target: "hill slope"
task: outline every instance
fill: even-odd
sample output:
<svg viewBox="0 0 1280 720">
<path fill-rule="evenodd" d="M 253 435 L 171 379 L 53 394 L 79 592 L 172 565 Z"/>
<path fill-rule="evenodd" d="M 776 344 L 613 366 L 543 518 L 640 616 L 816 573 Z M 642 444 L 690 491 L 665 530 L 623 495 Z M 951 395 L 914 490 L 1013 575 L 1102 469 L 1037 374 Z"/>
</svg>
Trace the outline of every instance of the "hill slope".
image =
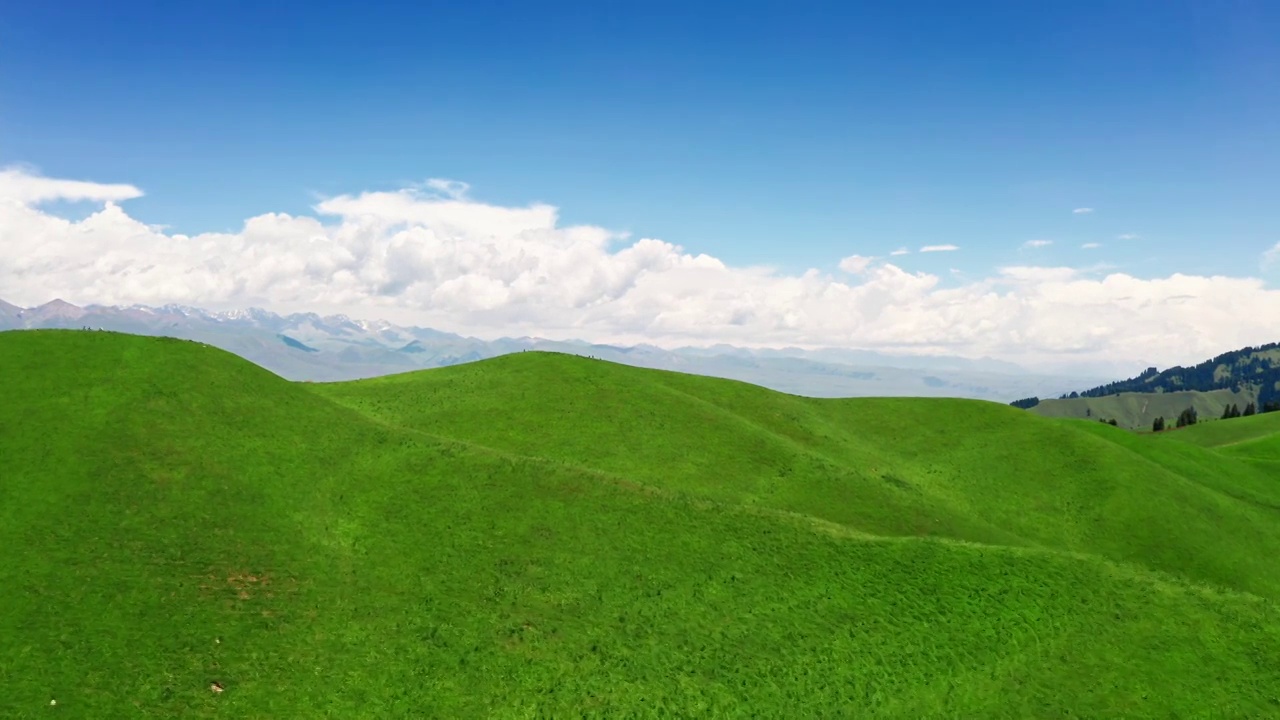
<svg viewBox="0 0 1280 720">
<path fill-rule="evenodd" d="M 871 398 L 851 400 L 825 400 L 783 395 L 746 384 L 623 366 L 556 354 L 526 353 L 453 368 L 309 388 L 381 421 L 527 456 L 539 455 L 711 499 L 798 512 L 868 533 L 893 537 L 927 535 L 977 542 L 1092 553 L 1278 598 L 1280 581 L 1270 552 L 1280 553 L 1280 514 L 1222 492 L 1221 486 L 1260 483 L 1257 468 L 1194 447 L 1195 458 L 1160 463 L 1119 444 L 1128 434 L 1117 430 L 1105 435 L 984 401 Z"/>
<path fill-rule="evenodd" d="M 1119 426 L 1134 429 L 1151 429 L 1153 421 L 1160 416 L 1171 421 L 1188 407 L 1193 407 L 1202 419 L 1219 419 L 1227 407 L 1233 404 L 1242 409 L 1251 402 L 1260 408 L 1280 406 L 1280 342 L 1228 352 L 1191 367 L 1178 366 L 1162 371 L 1152 368 L 1136 377 L 1065 395 L 1057 399 L 1030 398 L 1013 403 L 1043 416 L 1116 420 Z"/>
<path fill-rule="evenodd" d="M 1238 390 L 1226 389 L 1203 391 L 1151 392 L 1128 392 L 1101 397 L 1086 397 L 1046 400 L 1030 409 L 1031 413 L 1044 417 L 1100 420 L 1105 421 L 1116 420 L 1118 426 L 1128 429 L 1150 431 L 1156 418 L 1164 418 L 1168 426 L 1172 427 L 1180 413 L 1192 407 L 1201 420 L 1212 421 L 1221 418 L 1226 408 L 1232 405 L 1242 408 L 1256 401 L 1258 394 L 1255 388 L 1244 387 Z"/>
<path fill-rule="evenodd" d="M 806 402 L 733 383 L 628 369 L 533 353 L 449 371 L 431 371 L 362 386 L 296 386 L 223 352 L 181 341 L 66 331 L 0 334 L 0 584 L 0 716 L 33 717 L 51 708 L 83 717 L 204 717 L 638 715 L 840 715 L 854 708 L 867 717 L 1231 714 L 1274 714 L 1280 680 L 1280 626 L 1272 583 L 1225 540 L 1269 543 L 1276 522 L 1261 509 L 1139 458 L 1096 430 L 1040 419 L 996 405 L 918 401 L 914 413 L 887 402 Z M 1092 516 L 1128 512 L 1129 494 L 1080 495 L 1090 484 L 1052 493 L 1041 513 L 1057 523 L 1041 531 L 1015 517 L 1047 486 L 1070 483 L 1066 469 L 1037 482 L 986 467 L 1004 441 L 983 432 L 1020 433 L 1065 442 L 1080 462 L 1166 473 L 1141 502 L 1215 513 L 1222 527 L 1168 526 L 1168 532 L 1207 534 L 1195 542 L 1169 537 L 1193 556 L 1181 564 L 1133 539 L 1100 540 Z M 873 510 L 821 508 L 870 497 L 850 469 L 859 464 L 896 494 L 924 493 L 910 522 Z M 936 519 L 946 534 L 1008 540 L 1006 546 L 914 537 Z M 501 442 L 502 432 L 539 420 L 545 434 Z M 441 412 L 417 406 L 430 387 Z M 709 457 L 690 451 L 691 432 Z M 1142 566 L 1164 561 L 1168 574 Z"/>
<path fill-rule="evenodd" d="M 1273 412 L 1265 414 L 1232 419 L 1226 422 L 1198 424 L 1167 435 L 1174 440 L 1214 448 L 1222 454 L 1254 462 L 1262 462 L 1264 470 L 1274 478 L 1280 478 L 1280 413 Z"/>
</svg>

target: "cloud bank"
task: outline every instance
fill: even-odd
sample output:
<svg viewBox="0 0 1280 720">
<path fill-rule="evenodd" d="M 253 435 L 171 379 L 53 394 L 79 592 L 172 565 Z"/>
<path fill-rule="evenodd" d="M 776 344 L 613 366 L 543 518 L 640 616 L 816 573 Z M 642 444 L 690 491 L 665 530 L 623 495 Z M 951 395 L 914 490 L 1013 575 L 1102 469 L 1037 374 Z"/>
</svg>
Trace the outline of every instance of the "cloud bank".
<svg viewBox="0 0 1280 720">
<path fill-rule="evenodd" d="M 182 303 L 221 310 L 256 305 L 280 312 L 313 311 L 427 326 L 484 337 L 533 335 L 619 343 L 838 346 L 999 357 L 1028 363 L 1067 356 L 1082 360 L 1189 362 L 1238 346 L 1276 340 L 1274 318 L 1280 317 L 1280 291 L 1268 289 L 1261 279 L 1181 275 L 1151 279 L 1062 268 L 1007 266 L 983 278 L 953 278 L 950 286 L 938 276 L 856 254 L 837 262 L 847 275 L 813 269 L 797 275 L 737 266 L 650 237 L 633 241 L 600 227 L 560 225 L 557 208 L 542 204 L 506 208 L 471 199 L 466 184 L 439 180 L 398 191 L 339 195 L 317 203 L 314 217 L 272 213 L 250 218 L 235 233 L 171 234 L 130 217 L 118 203 L 141 194 L 133 186 L 47 179 L 17 169 L 0 173 L 0 299 L 31 306 L 59 297 L 78 304 Z M 41 209 L 38 204 L 59 199 L 94 200 L 103 206 L 83 220 L 69 221 Z M 955 246 L 933 246 L 921 252 L 949 250 Z"/>
</svg>

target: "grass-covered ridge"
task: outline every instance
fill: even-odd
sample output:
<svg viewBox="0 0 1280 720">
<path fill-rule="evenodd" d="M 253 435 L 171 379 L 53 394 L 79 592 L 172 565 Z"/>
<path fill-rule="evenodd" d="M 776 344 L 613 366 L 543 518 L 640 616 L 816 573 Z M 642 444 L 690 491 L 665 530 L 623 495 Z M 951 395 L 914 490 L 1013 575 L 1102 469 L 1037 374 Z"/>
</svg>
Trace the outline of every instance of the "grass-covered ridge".
<svg viewBox="0 0 1280 720">
<path fill-rule="evenodd" d="M 1228 352 L 1190 367 L 1179 366 L 1160 371 L 1153 367 L 1138 376 L 1053 399 L 1028 398 L 1014 403 L 1042 416 L 1113 421 L 1123 428 L 1150 430 L 1157 419 L 1162 417 L 1170 427 L 1181 412 L 1191 407 L 1201 419 L 1221 419 L 1228 408 L 1234 406 L 1238 411 L 1252 404 L 1260 411 L 1271 410 L 1280 405 L 1280 342 Z"/>
<path fill-rule="evenodd" d="M 983 401 L 881 398 L 826 400 L 784 395 L 747 384 L 625 366 L 551 353 L 526 353 L 444 369 L 313 387 L 320 393 L 380 421 L 523 455 L 545 457 L 712 499 L 798 512 L 879 536 L 937 536 L 977 542 L 1091 553 L 1280 598 L 1280 577 L 1269 553 L 1280 553 L 1280 517 L 1223 491 L 1223 486 L 1257 481 L 1257 468 L 1197 447 L 1150 457 L 1125 446 L 1128 432 L 1036 417 L 1007 406 Z"/>
<path fill-rule="evenodd" d="M 1186 442 L 1055 420 L 988 403 L 914 400 L 813 401 L 728 382 L 536 353 L 352 384 L 293 385 L 227 353 L 186 342 L 103 333 L 0 332 L 0 338 L 0 671 L 0 717 L 38 717 L 52 710 L 79 717 L 553 716 L 690 715 L 968 717 L 1268 715 L 1280 710 L 1280 632 L 1274 562 L 1280 514 L 1260 503 L 1262 462 Z"/>
<path fill-rule="evenodd" d="M 1045 400 L 1030 409 L 1031 413 L 1045 417 L 1101 420 L 1106 421 L 1115 420 L 1121 428 L 1151 431 L 1156 418 L 1163 418 L 1169 427 L 1173 427 L 1178 415 L 1188 408 L 1193 408 L 1200 419 L 1212 421 L 1222 417 L 1225 409 L 1233 405 L 1242 408 L 1251 403 L 1256 403 L 1257 393 L 1247 387 L 1239 390 L 1224 389 L 1204 391 L 1150 392 L 1125 392 L 1114 395 Z"/>
</svg>

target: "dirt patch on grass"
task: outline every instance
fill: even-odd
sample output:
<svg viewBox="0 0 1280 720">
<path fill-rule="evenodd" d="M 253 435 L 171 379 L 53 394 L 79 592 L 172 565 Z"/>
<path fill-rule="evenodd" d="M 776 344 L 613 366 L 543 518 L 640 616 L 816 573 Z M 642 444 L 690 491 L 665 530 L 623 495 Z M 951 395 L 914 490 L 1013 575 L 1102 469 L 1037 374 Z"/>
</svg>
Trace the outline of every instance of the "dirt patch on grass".
<svg viewBox="0 0 1280 720">
<path fill-rule="evenodd" d="M 269 597 L 274 596 L 268 589 L 271 585 L 272 581 L 269 574 L 259 575 L 241 572 L 229 575 L 226 579 L 227 584 L 235 591 L 239 599 L 250 599 L 256 593 L 262 593 Z"/>
<path fill-rule="evenodd" d="M 285 578 L 280 582 L 271 572 L 259 572 L 244 570 L 234 571 L 212 571 L 200 576 L 199 588 L 202 595 L 210 597 L 221 597 L 244 601 L 259 599 L 272 599 L 279 593 L 289 593 L 297 590 L 298 582 L 295 578 Z"/>
</svg>

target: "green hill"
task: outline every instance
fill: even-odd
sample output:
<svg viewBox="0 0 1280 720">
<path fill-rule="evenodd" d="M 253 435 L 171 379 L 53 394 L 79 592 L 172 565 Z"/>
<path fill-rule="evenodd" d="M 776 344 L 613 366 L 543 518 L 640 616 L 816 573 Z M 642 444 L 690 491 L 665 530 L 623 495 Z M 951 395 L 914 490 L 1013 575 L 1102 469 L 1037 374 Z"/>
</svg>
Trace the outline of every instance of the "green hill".
<svg viewBox="0 0 1280 720">
<path fill-rule="evenodd" d="M 1257 401 L 1257 392 L 1246 388 L 1238 391 L 1227 389 L 1204 391 L 1153 392 L 1129 392 L 1100 397 L 1083 397 L 1042 401 L 1029 412 L 1045 417 L 1087 419 L 1107 421 L 1114 419 L 1121 428 L 1150 431 L 1156 418 L 1163 417 L 1171 427 L 1181 412 L 1188 408 L 1194 408 L 1199 418 L 1208 421 L 1220 419 L 1227 407 L 1233 405 L 1242 408 Z"/>
<path fill-rule="evenodd" d="M 1167 435 L 1177 440 L 1215 449 L 1223 454 L 1249 461 L 1277 464 L 1263 464 L 1264 469 L 1276 478 L 1280 478 L 1280 413 L 1272 412 L 1266 414 L 1232 419 L 1226 422 L 1200 423 Z"/>
<path fill-rule="evenodd" d="M 1163 371 L 1151 368 L 1136 377 L 1051 399 L 1027 398 L 1011 404 L 1047 417 L 1115 420 L 1119 426 L 1131 429 L 1150 430 L 1154 421 L 1160 417 L 1171 423 L 1184 409 L 1193 408 L 1202 420 L 1222 419 L 1225 410 L 1234 404 L 1240 410 L 1253 403 L 1260 411 L 1280 409 L 1280 342 L 1228 352 L 1190 367 L 1177 366 Z"/>
<path fill-rule="evenodd" d="M 1220 482 L 1253 482 L 1257 470 L 1197 448 L 1197 459 L 1214 468 L 1212 475 L 1181 471 L 1176 463 L 1157 465 L 1117 443 L 1126 433 L 1116 431 L 1104 437 L 995 403 L 964 400 L 870 398 L 851 400 L 814 399 L 777 394 L 749 385 L 550 354 L 528 353 L 434 371 L 315 386 L 317 392 L 380 421 L 526 456 L 537 455 L 713 500 L 797 512 L 877 536 L 939 536 L 975 542 L 1093 553 L 1280 597 L 1280 579 L 1270 558 L 1254 552 L 1260 546 L 1280 552 L 1280 527 L 1275 516 L 1229 502 L 1217 488 Z"/>
<path fill-rule="evenodd" d="M 1228 422 L 1197 423 L 1193 426 L 1181 429 L 1175 434 L 1169 435 L 1180 441 L 1192 443 L 1206 447 L 1219 448 L 1223 449 L 1258 440 L 1280 440 L 1280 413 L 1273 412 L 1249 417 L 1236 418 Z"/>
<path fill-rule="evenodd" d="M 1268 461 L 1168 436 L 1140 436 L 1092 423 L 1051 420 L 990 403 L 930 400 L 810 400 L 723 380 L 630 368 L 569 356 L 527 353 L 446 369 L 333 385 L 291 384 L 230 354 L 185 341 L 77 331 L 0 332 L 0 682 L 0 717 L 34 717 L 55 710 L 78 717 L 470 717 L 707 715 L 921 717 L 1266 716 L 1280 711 L 1279 512 L 1269 503 Z"/>
</svg>

